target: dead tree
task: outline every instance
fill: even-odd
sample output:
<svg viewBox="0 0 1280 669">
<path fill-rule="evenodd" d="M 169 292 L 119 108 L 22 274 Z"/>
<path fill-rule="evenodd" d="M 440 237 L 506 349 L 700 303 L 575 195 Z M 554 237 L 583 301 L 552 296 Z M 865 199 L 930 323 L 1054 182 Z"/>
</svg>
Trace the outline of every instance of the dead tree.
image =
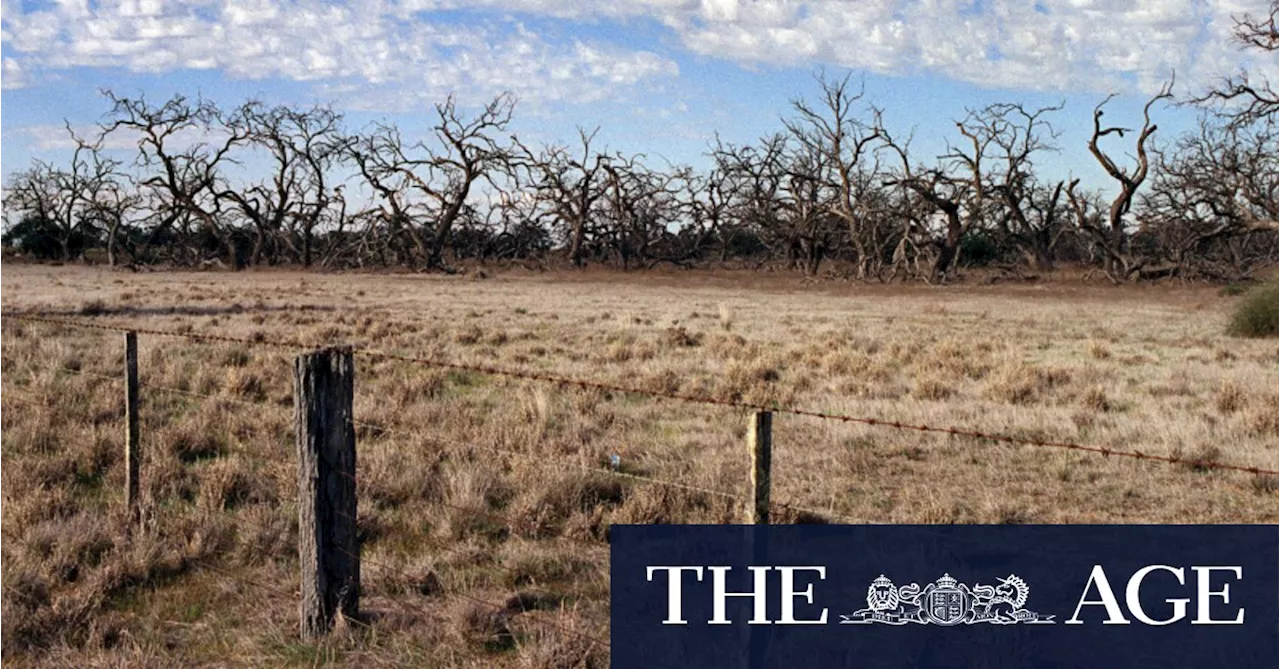
<svg viewBox="0 0 1280 669">
<path fill-rule="evenodd" d="M 1117 126 L 1104 127 L 1101 122 L 1104 107 L 1115 95 L 1110 95 L 1095 107 L 1093 118 L 1093 131 L 1088 144 L 1089 150 L 1106 172 L 1119 183 L 1120 189 L 1111 203 L 1105 225 L 1093 225 L 1086 217 L 1076 216 L 1077 223 L 1083 226 L 1081 231 L 1091 237 L 1102 256 L 1102 269 L 1114 282 L 1128 280 L 1141 272 L 1144 262 L 1129 252 L 1128 243 L 1129 234 L 1127 217 L 1138 189 L 1146 179 L 1151 165 L 1146 145 L 1158 128 L 1151 120 L 1150 112 L 1156 101 L 1171 98 L 1172 80 L 1163 86 L 1159 92 L 1148 100 L 1143 109 L 1143 125 L 1136 138 L 1136 164 L 1131 170 L 1121 167 L 1099 147 L 1099 140 L 1113 133 L 1120 137 L 1131 130 Z"/>
<path fill-rule="evenodd" d="M 1197 274 L 1219 279 L 1234 279 L 1249 275 L 1258 266 L 1271 263 L 1271 254 L 1248 254 L 1244 248 L 1224 243 L 1239 236 L 1256 235 L 1270 242 L 1251 246 L 1255 251 L 1276 245 L 1278 181 L 1276 170 L 1276 137 L 1273 126 L 1258 124 L 1251 127 L 1216 123 L 1202 116 L 1198 131 L 1182 136 L 1172 146 L 1156 151 L 1157 160 L 1150 189 L 1140 197 L 1137 217 L 1143 230 L 1157 238 L 1172 272 Z"/>
<path fill-rule="evenodd" d="M 788 142 L 781 156 L 783 177 L 779 191 L 779 209 L 784 233 L 788 240 L 787 250 L 789 263 L 793 266 L 799 265 L 807 277 L 817 276 L 821 262 L 836 250 L 843 238 L 839 220 L 832 212 L 832 201 L 835 196 L 830 187 L 830 156 L 815 145 L 798 142 Z"/>
<path fill-rule="evenodd" d="M 1253 78 L 1246 69 L 1222 79 L 1218 84 L 1190 100 L 1190 102 L 1214 109 L 1229 125 L 1239 128 L 1262 122 L 1275 128 L 1280 101 L 1272 81 L 1266 71 Z M 1234 43 L 1245 51 L 1272 54 L 1267 60 L 1274 67 L 1275 53 L 1280 47 L 1280 35 L 1277 22 L 1280 3 L 1274 0 L 1270 4 L 1268 18 L 1261 18 L 1248 14 L 1235 18 Z"/>
<path fill-rule="evenodd" d="M 95 227 L 105 233 L 105 247 L 109 267 L 115 267 L 119 262 L 119 251 L 122 231 L 138 210 L 141 200 L 131 182 L 126 177 L 105 179 L 92 195 L 86 215 Z M 131 252 L 130 267 L 135 262 Z M 132 249 L 132 244 L 128 244 L 126 248 Z"/>
<path fill-rule="evenodd" d="M 994 164 L 992 171 L 990 191 L 1001 203 L 1003 210 L 996 220 L 1001 235 L 1019 249 L 1033 270 L 1049 270 L 1053 268 L 1055 247 L 1069 229 L 1066 223 L 1061 200 L 1064 183 L 1042 184 L 1037 178 L 1034 167 L 1034 154 L 1055 149 L 1042 136 L 1057 137 L 1044 115 L 1062 110 L 1062 105 L 1029 110 L 1019 103 L 999 103 L 988 107 L 971 118 L 992 138 Z"/>
<path fill-rule="evenodd" d="M 943 229 L 937 235 L 926 225 L 911 231 L 916 234 L 925 233 L 936 251 L 929 273 L 929 281 L 934 284 L 946 281 L 953 272 L 963 237 L 982 220 L 987 202 L 986 182 L 983 160 L 994 138 L 975 123 L 972 111 L 966 120 L 954 124 L 969 145 L 962 148 L 948 144 L 947 153 L 939 157 L 939 166 L 932 168 L 912 167 L 906 144 L 900 144 L 882 129 L 886 147 L 897 155 L 901 166 L 900 172 L 886 181 L 885 186 L 899 186 L 912 191 L 943 217 Z"/>
<path fill-rule="evenodd" d="M 251 264 L 259 264 L 266 252 L 275 263 L 283 249 L 287 249 L 295 262 L 309 268 L 313 261 L 315 232 L 337 201 L 333 190 L 328 185 L 331 170 L 345 154 L 350 141 L 341 130 L 342 116 L 328 108 L 319 106 L 305 110 L 282 106 L 268 108 L 254 100 L 240 107 L 231 120 L 246 137 L 246 144 L 265 152 L 271 158 L 271 170 L 267 178 L 238 189 L 226 188 L 219 195 L 232 202 L 241 215 L 252 224 L 255 234 L 250 260 Z"/>
<path fill-rule="evenodd" d="M 793 101 L 792 106 L 798 115 L 797 119 L 784 121 L 785 126 L 793 139 L 805 146 L 806 150 L 823 154 L 823 164 L 828 168 L 820 176 L 828 180 L 826 187 L 834 195 L 827 204 L 827 210 L 845 224 L 856 259 L 856 278 L 861 280 L 878 273 L 884 255 L 877 220 L 871 208 L 878 182 L 875 150 L 882 139 L 880 110 L 870 105 L 864 110 L 858 108 L 864 94 L 861 89 L 855 93 L 849 89 L 849 76 L 839 80 L 830 80 L 823 73 L 817 78 L 823 93 L 819 108 L 801 100 Z M 867 121 L 860 114 L 871 117 Z"/>
<path fill-rule="evenodd" d="M 499 193 L 496 202 L 491 202 L 486 212 L 486 223 L 491 233 L 481 257 L 485 259 L 489 258 L 528 261 L 540 261 L 553 247 L 550 231 L 539 218 L 542 214 L 534 197 L 517 189 L 510 193 Z M 544 268 L 540 263 L 533 267 Z"/>
<path fill-rule="evenodd" d="M 86 246 L 102 241 L 105 245 L 109 265 L 116 265 L 119 231 L 138 202 L 128 182 L 128 176 L 120 170 L 120 161 L 103 154 L 101 136 L 92 142 L 78 136 L 67 124 L 67 131 L 74 146 L 69 164 L 66 169 L 38 159 L 34 160 L 31 167 L 11 177 L 4 204 L 6 212 L 28 217 L 46 227 L 55 237 L 61 259 L 70 260 Z"/>
<path fill-rule="evenodd" d="M 965 201 L 969 198 L 969 185 L 951 178 L 941 170 L 932 169 L 921 172 L 906 172 L 901 183 L 911 190 L 943 216 L 945 225 L 940 236 L 931 235 L 936 252 L 929 273 L 929 281 L 934 284 L 946 281 L 958 253 L 961 241 L 973 219 L 966 220 L 962 213 Z"/>
<path fill-rule="evenodd" d="M 102 129 L 103 135 L 123 131 L 137 138 L 138 156 L 136 165 L 146 173 L 138 182 L 140 188 L 150 191 L 148 200 L 155 209 L 152 219 L 151 243 L 181 223 L 195 222 L 224 248 L 232 269 L 242 268 L 242 261 L 232 229 L 225 224 L 220 195 L 223 191 L 221 170 L 231 151 L 249 138 L 246 130 L 237 124 L 225 124 L 223 114 L 212 102 L 201 99 L 190 101 L 184 96 L 176 95 L 161 106 L 152 105 L 143 98 L 120 97 L 109 91 L 104 92 L 114 104 Z M 182 230 L 184 241 L 198 253 L 190 230 Z"/>
<path fill-rule="evenodd" d="M 776 254 L 780 246 L 789 242 L 781 232 L 782 226 L 782 210 L 780 196 L 783 178 L 781 155 L 785 146 L 784 137 L 779 134 L 761 140 L 758 146 L 736 146 L 718 141 L 712 155 L 718 167 L 735 186 L 729 193 L 731 197 L 728 207 L 728 214 L 742 234 L 749 235 L 765 247 L 766 255 L 760 264 L 767 262 Z"/>
<path fill-rule="evenodd" d="M 726 264 L 740 227 L 731 214 L 736 191 L 741 186 L 729 169 L 717 159 L 716 165 L 704 175 L 688 172 L 682 180 L 684 186 L 683 203 L 687 213 L 689 232 L 695 237 L 694 252 L 700 258 L 705 247 L 710 244 L 715 244 L 720 264 Z"/>
<path fill-rule="evenodd" d="M 596 235 L 595 220 L 598 216 L 597 203 L 605 194 L 604 166 L 610 161 L 608 156 L 591 148 L 599 127 L 590 132 L 578 127 L 580 152 L 571 154 L 567 146 L 549 146 L 537 154 L 516 140 L 519 153 L 512 163 L 529 177 L 529 183 L 540 209 L 565 238 L 569 260 L 576 268 L 584 265 L 584 246 L 588 238 Z"/>
<path fill-rule="evenodd" d="M 35 158 L 31 167 L 13 176 L 5 194 L 4 207 L 6 215 L 23 217 L 54 233 L 58 247 L 58 256 L 63 260 L 72 260 L 74 250 L 78 250 L 85 236 L 85 226 L 90 220 L 79 213 L 80 202 L 71 186 L 83 176 L 60 168 Z"/>
<path fill-rule="evenodd" d="M 363 256 L 373 255 L 380 264 L 412 265 L 414 260 L 403 238 L 408 237 L 422 259 L 428 256 L 427 245 L 414 218 L 414 205 L 409 192 L 408 175 L 389 160 L 390 147 L 402 145 L 399 128 L 389 125 L 377 125 L 371 131 L 357 136 L 347 146 L 349 159 L 357 166 L 360 176 L 372 192 L 374 200 L 367 209 L 356 213 L 354 217 L 366 223 L 361 246 Z"/>
<path fill-rule="evenodd" d="M 651 169 L 642 162 L 644 156 L 638 155 L 629 157 L 618 154 L 602 164 L 605 175 L 602 219 L 606 224 L 605 233 L 610 249 L 626 271 L 633 263 L 642 267 L 651 267 L 659 262 L 673 262 L 681 265 L 686 260 L 670 238 L 669 226 L 680 216 L 677 198 L 679 186 L 675 184 L 675 175 Z"/>
<path fill-rule="evenodd" d="M 736 147 L 724 144 L 716 149 L 717 157 L 740 182 L 733 210 L 738 218 L 769 251 L 762 264 L 781 252 L 784 256 L 787 269 L 799 269 L 808 277 L 816 276 L 823 260 L 836 251 L 845 237 L 842 222 L 832 213 L 833 179 L 829 177 L 829 155 L 816 144 L 798 141 L 789 134 L 780 133 L 760 139 L 758 146 Z"/>
<path fill-rule="evenodd" d="M 506 129 L 514 112 L 515 98 L 505 92 L 487 104 L 474 116 L 466 117 L 459 111 L 454 96 L 434 107 L 438 120 L 429 139 L 411 143 L 405 142 L 395 126 L 378 125 L 357 147 L 356 160 L 364 176 L 383 199 L 388 200 L 392 210 L 389 220 L 409 234 L 429 269 L 446 269 L 444 255 L 454 225 L 478 181 L 492 179 L 493 173 L 502 169 L 511 162 L 512 148 L 500 142 L 496 135 Z M 407 197 L 411 192 L 416 199 L 411 201 Z"/>
</svg>

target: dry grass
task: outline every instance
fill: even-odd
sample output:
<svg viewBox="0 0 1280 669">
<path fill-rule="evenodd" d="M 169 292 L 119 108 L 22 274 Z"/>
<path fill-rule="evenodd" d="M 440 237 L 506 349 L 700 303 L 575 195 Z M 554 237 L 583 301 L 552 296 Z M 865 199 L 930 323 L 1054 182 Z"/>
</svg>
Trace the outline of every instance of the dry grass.
<svg viewBox="0 0 1280 669">
<path fill-rule="evenodd" d="M 358 358 L 356 407 L 360 456 L 360 526 L 366 560 L 361 618 L 322 644 L 300 644 L 296 635 L 297 538 L 289 352 L 141 336 L 144 525 L 132 531 L 120 511 L 123 431 L 119 381 L 121 341 L 117 334 L 7 320 L 3 323 L 3 657 L 15 666 L 340 665 L 604 667 L 608 652 L 582 638 L 608 636 L 608 535 L 615 523 L 725 523 L 741 518 L 742 505 L 715 492 L 745 492 L 744 415 L 737 411 Z M 269 340 L 363 344 L 387 351 L 582 377 L 635 387 L 1122 448 L 1188 458 L 1190 466 L 1171 466 L 778 415 L 775 421 L 774 498 L 793 504 L 774 521 L 914 523 L 1277 522 L 1276 478 L 1212 471 L 1199 464 L 1213 459 L 1274 469 L 1277 456 L 1277 355 L 1274 340 L 1234 339 L 1221 334 L 1231 303 L 1208 289 L 1077 287 L 799 289 L 795 282 L 749 278 L 747 289 L 720 275 L 616 281 L 611 276 L 450 278 L 394 275 L 109 273 L 83 268 L 5 267 L 4 309 L 51 309 L 96 322 Z M 707 491 L 658 486 L 598 472 L 615 457 L 620 472 L 691 484 Z"/>
</svg>

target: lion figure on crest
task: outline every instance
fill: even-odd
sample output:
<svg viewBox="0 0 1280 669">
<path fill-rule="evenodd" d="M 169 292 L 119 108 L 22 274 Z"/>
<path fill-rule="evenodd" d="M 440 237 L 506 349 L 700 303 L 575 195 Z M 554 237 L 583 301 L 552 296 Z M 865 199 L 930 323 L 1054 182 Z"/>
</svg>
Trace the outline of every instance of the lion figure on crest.
<svg viewBox="0 0 1280 669">
<path fill-rule="evenodd" d="M 900 596 L 894 584 L 886 576 L 882 575 L 872 582 L 867 591 L 867 603 L 870 610 L 879 612 L 896 610 L 900 602 Z"/>
</svg>

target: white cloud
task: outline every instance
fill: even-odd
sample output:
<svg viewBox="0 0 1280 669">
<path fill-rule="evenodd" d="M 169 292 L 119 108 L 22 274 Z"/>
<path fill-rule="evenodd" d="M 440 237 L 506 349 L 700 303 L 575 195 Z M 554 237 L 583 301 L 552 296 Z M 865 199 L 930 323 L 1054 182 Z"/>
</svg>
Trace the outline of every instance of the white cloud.
<svg viewBox="0 0 1280 669">
<path fill-rule="evenodd" d="M 165 72 L 183 69 L 220 69 L 232 78 L 314 81 L 320 90 L 345 92 L 349 105 L 396 110 L 455 92 L 461 97 L 478 101 L 508 89 L 531 104 L 550 101 L 599 99 L 650 80 L 677 76 L 675 62 L 650 52 L 575 40 L 553 43 L 510 18 L 465 25 L 433 21 L 431 16 L 413 15 L 406 7 L 377 0 L 336 4 L 313 0 L 233 0 L 226 2 L 155 3 L 144 0 L 117 0 L 92 6 L 74 2 L 34 12 L 5 11 L 3 34 L 13 69 L 28 71 L 28 83 L 38 81 L 40 73 L 78 67 L 118 67 L 137 72 Z"/>
<path fill-rule="evenodd" d="M 0 68 L 0 88 L 7 89 L 18 89 L 27 86 L 26 75 L 22 67 L 17 60 L 8 57 L 4 57 L 2 63 L 2 68 Z"/>
<path fill-rule="evenodd" d="M 667 56 L 620 45 L 548 38 L 522 25 L 523 18 L 629 22 L 648 19 L 667 27 L 679 43 L 694 53 L 744 64 L 787 65 L 827 64 L 888 74 L 928 74 L 989 87 L 1084 91 L 1153 91 L 1176 69 L 1180 82 L 1190 89 L 1243 66 L 1274 68 L 1274 58 L 1253 58 L 1231 45 L 1232 14 L 1265 10 L 1265 3 L 1192 0 L 1048 0 L 977 3 L 970 0 L 627 0 L 349 0 L 332 3 L 322 0 L 103 0 L 99 3 L 65 2 L 40 11 L 24 11 L 6 1 L 3 28 L 6 76 L 12 68 L 27 85 L 40 79 L 41 72 L 76 67 L 119 67 L 144 72 L 216 68 L 235 78 L 315 81 L 322 92 L 342 92 L 353 105 L 404 108 L 452 91 L 469 98 L 484 98 L 508 88 L 529 102 L 596 100 L 679 75 L 676 64 Z M 441 10 L 465 10 L 466 23 L 440 20 Z"/>
<path fill-rule="evenodd" d="M 1242 53 L 1231 43 L 1232 15 L 1266 12 L 1266 0 L 1012 0 L 984 3 L 967 0 L 645 0 L 560 3 L 553 0 L 483 0 L 476 2 L 439 0 L 433 6 L 497 5 L 508 11 L 579 18 L 616 18 L 648 16 L 670 27 L 687 48 L 696 53 L 742 63 L 773 65 L 828 64 L 888 74 L 931 74 L 988 87 L 1075 91 L 1155 91 L 1175 70 L 1183 89 L 1193 89 L 1243 66 L 1275 74 L 1275 56 Z"/>
</svg>

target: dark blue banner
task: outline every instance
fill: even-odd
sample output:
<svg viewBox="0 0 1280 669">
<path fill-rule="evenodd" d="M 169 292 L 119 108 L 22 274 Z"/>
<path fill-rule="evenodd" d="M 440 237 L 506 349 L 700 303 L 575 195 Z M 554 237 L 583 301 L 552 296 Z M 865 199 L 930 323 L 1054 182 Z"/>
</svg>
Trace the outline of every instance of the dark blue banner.
<svg viewBox="0 0 1280 669">
<path fill-rule="evenodd" d="M 861 667 L 1276 667 L 1278 661 L 1280 533 L 1275 526 L 796 526 L 612 526 L 611 531 L 611 650 L 614 669 Z"/>
</svg>

